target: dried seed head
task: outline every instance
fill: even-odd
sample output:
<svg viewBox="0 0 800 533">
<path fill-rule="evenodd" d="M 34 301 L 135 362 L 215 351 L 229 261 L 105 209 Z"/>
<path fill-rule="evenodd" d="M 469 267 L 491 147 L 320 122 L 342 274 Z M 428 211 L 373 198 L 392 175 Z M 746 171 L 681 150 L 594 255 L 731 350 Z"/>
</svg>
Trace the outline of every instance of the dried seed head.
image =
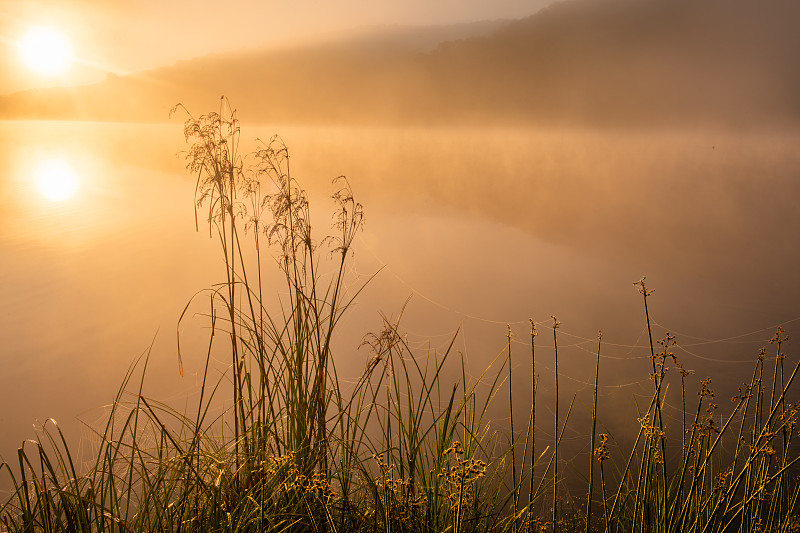
<svg viewBox="0 0 800 533">
<path fill-rule="evenodd" d="M 610 454 L 607 443 L 609 438 L 608 434 L 600 434 L 600 445 L 594 450 L 594 454 L 598 461 L 602 462 L 610 458 Z"/>
</svg>

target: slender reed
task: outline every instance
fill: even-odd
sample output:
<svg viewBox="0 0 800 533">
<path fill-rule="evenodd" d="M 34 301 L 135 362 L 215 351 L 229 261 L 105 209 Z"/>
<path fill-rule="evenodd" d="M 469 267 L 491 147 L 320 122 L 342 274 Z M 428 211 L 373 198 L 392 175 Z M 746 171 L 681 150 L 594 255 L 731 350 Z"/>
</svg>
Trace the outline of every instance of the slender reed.
<svg viewBox="0 0 800 533">
<path fill-rule="evenodd" d="M 596 362 L 596 367 L 594 388 L 592 410 L 592 426 L 590 444 L 590 450 L 595 450 L 596 420 L 597 422 L 597 409 L 600 359 L 600 351 L 602 339 L 602 332 L 598 330 L 598 344 Z M 586 523 L 585 527 L 586 533 L 590 532 L 591 523 L 594 480 L 594 459 L 590 454 L 589 461 L 589 480 L 586 513 Z"/>
<path fill-rule="evenodd" d="M 512 333 L 510 325 L 507 325 L 507 335 L 508 375 L 509 403 L 510 431 L 510 440 L 512 479 L 513 507 L 514 516 L 512 529 L 516 533 L 517 527 L 517 520 L 519 501 L 519 493 L 517 480 L 515 442 L 513 407 L 512 368 L 512 351 L 511 347 Z"/>
<path fill-rule="evenodd" d="M 553 466 L 553 494 L 552 517 L 553 531 L 555 532 L 557 528 L 557 516 L 558 504 L 557 500 L 558 484 L 558 465 L 559 423 L 558 408 L 559 404 L 558 387 L 558 357 L 557 330 L 560 326 L 560 323 L 556 317 L 552 316 L 553 321 L 554 359 L 554 439 Z"/>
<path fill-rule="evenodd" d="M 529 518 L 528 522 L 529 528 L 529 533 L 531 533 L 533 526 L 533 522 L 530 518 L 534 498 L 535 466 L 536 462 L 535 447 L 535 426 L 536 404 L 536 395 L 537 381 L 535 367 L 535 338 L 537 335 L 536 327 L 533 319 L 529 319 L 531 327 L 530 335 L 531 339 L 531 407 L 529 428 L 531 455 L 529 492 L 528 503 L 528 510 Z"/>
</svg>

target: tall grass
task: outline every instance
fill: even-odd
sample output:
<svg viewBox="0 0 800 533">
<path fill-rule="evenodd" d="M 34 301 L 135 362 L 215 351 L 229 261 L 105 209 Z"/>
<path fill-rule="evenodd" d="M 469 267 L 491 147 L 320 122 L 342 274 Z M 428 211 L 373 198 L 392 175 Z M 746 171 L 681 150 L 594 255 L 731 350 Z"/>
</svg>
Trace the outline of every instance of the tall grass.
<svg viewBox="0 0 800 533">
<path fill-rule="evenodd" d="M 558 320 L 553 316 L 554 364 L 554 433 L 550 443 L 536 437 L 536 327 L 531 320 L 531 406 L 527 431 L 506 433 L 489 420 L 490 404 L 503 387 L 509 387 L 509 421 L 513 425 L 511 330 L 505 348 L 482 375 L 470 380 L 462 356 L 454 350 L 457 333 L 444 351 L 416 353 L 403 336 L 400 319 L 383 318 L 383 329 L 364 338 L 365 369 L 353 382 L 340 378 L 336 365 L 337 326 L 364 286 L 348 280 L 348 263 L 364 214 L 344 177 L 335 178 L 333 234 L 319 238 L 312 232 L 309 196 L 291 175 L 289 151 L 278 137 L 259 145 L 246 167 L 239 152 L 240 128 L 236 113 L 223 98 L 218 111 L 186 119 L 187 169 L 197 177 L 195 218 L 216 238 L 225 273 L 222 282 L 198 294 L 187 305 L 179 321 L 199 315 L 209 329 L 197 406 L 181 412 L 142 394 L 149 352 L 134 362 L 123 379 L 104 427 L 97 430 L 97 452 L 87 465 L 74 456 L 57 423 L 48 421 L 34 440 L 25 441 L 14 462 L 1 462 L 0 471 L 14 488 L 0 507 L 0 531 L 321 531 L 429 532 L 548 531 L 658 532 L 797 531 L 799 526 L 796 446 L 791 445 L 799 409 L 787 397 L 799 367 L 784 368 L 785 333 L 779 329 L 772 341 L 776 365 L 765 373 L 766 349 L 759 354 L 751 379 L 736 396 L 731 412 L 720 417 L 710 379 L 701 382 L 696 404 L 686 398 L 687 375 L 672 352 L 674 336 L 653 342 L 648 306 L 650 291 L 640 279 L 652 362 L 653 396 L 636 421 L 634 446 L 624 450 L 607 434 L 594 435 L 602 414 L 597 402 L 602 344 L 598 334 L 586 504 L 577 514 L 559 500 L 559 487 L 565 482 L 558 452 L 575 400 L 560 418 L 558 395 Z M 668 427 L 662 414 L 670 362 L 681 374 L 682 427 Z M 266 283 L 265 272 L 275 264 L 284 283 L 280 289 Z M 215 360 L 227 359 L 227 371 L 213 379 Z M 178 338 L 178 361 L 181 372 L 188 356 Z"/>
</svg>

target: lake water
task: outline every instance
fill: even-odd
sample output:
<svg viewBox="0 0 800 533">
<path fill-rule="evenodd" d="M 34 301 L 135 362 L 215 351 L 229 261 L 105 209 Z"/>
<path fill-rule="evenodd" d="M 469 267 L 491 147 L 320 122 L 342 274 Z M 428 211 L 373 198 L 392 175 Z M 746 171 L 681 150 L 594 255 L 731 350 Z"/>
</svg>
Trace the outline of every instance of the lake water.
<svg viewBox="0 0 800 533">
<path fill-rule="evenodd" d="M 672 330 L 680 344 L 675 354 L 700 379 L 711 374 L 719 389 L 733 389 L 746 378 L 756 354 L 781 323 L 792 334 L 800 327 L 800 212 L 795 205 L 800 192 L 800 136 L 797 132 L 593 131 L 494 128 L 480 129 L 396 129 L 320 128 L 244 124 L 243 141 L 280 133 L 290 150 L 294 177 L 309 189 L 316 228 L 327 229 L 332 178 L 345 173 L 365 208 L 366 220 L 349 273 L 353 286 L 380 270 L 345 320 L 336 357 L 344 372 L 361 370 L 369 354 L 359 347 L 364 333 L 381 330 L 381 313 L 395 318 L 411 296 L 402 323 L 413 347 L 443 349 L 460 326 L 456 348 L 464 353 L 470 375 L 475 378 L 505 348 L 507 323 L 515 332 L 515 389 L 522 399 L 530 397 L 529 317 L 538 323 L 537 358 L 543 410 L 552 388 L 552 315 L 559 317 L 559 365 L 563 398 L 591 393 L 597 330 L 603 330 L 600 407 L 612 428 L 618 413 L 615 407 L 649 395 L 649 361 L 642 301 L 631 283 L 644 276 L 655 291 L 649 303 L 657 338 Z M 130 362 L 152 346 L 146 393 L 177 404 L 190 401 L 200 378 L 207 334 L 199 317 L 182 324 L 186 375 L 179 377 L 176 358 L 177 319 L 193 293 L 225 278 L 220 254 L 205 228 L 196 233 L 193 206 L 194 178 L 184 170 L 182 125 L 178 121 L 158 125 L 55 122 L 5 122 L 0 125 L 0 454 L 9 461 L 23 440 L 35 436 L 33 426 L 53 417 L 78 444 L 102 418 Z M 76 188 L 68 199 L 50 200 L 41 173 L 44 164 L 69 169 Z M 565 437 L 583 443 L 580 426 Z M 502 422 L 507 415 L 499 404 L 493 415 Z M 792 345 L 786 351 L 791 361 L 800 357 Z"/>
</svg>

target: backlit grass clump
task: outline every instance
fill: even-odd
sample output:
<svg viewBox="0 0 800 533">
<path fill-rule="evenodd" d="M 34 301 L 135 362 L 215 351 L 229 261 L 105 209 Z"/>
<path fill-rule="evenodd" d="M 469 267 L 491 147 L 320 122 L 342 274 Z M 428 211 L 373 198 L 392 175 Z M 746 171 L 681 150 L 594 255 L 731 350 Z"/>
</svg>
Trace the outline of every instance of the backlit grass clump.
<svg viewBox="0 0 800 533">
<path fill-rule="evenodd" d="M 555 402 L 552 439 L 536 439 L 536 387 L 529 405 L 515 406 L 511 389 L 511 335 L 503 359 L 476 380 L 469 380 L 451 345 L 444 353 L 414 353 L 395 322 L 385 320 L 384 329 L 364 339 L 368 350 L 362 374 L 354 382 L 338 378 L 334 350 L 336 327 L 359 292 L 346 278 L 348 262 L 364 213 L 343 176 L 335 180 L 333 234 L 320 240 L 313 234 L 307 194 L 291 176 L 288 150 L 277 137 L 259 146 L 246 169 L 239 152 L 240 124 L 224 98 L 219 111 L 186 120 L 187 168 L 197 177 L 196 204 L 218 241 L 225 266 L 224 281 L 195 297 L 186 308 L 201 306 L 210 332 L 197 410 L 182 413 L 141 394 L 147 358 L 140 359 L 125 376 L 104 427 L 98 429 L 99 445 L 90 465 L 78 464 L 55 421 L 48 421 L 36 441 L 26 441 L 15 458 L 0 465 L 14 490 L 0 506 L 0 531 L 214 532 L 219 531 L 421 532 L 526 531 L 695 532 L 799 530 L 796 433 L 798 407 L 787 400 L 798 366 L 784 367 L 784 332 L 778 328 L 769 355 L 762 349 L 748 383 L 741 388 L 729 413 L 719 414 L 710 379 L 700 383 L 698 398 L 686 397 L 687 374 L 672 354 L 673 336 L 650 342 L 653 391 L 648 407 L 631 423 L 635 440 L 629 450 L 613 445 L 613 436 L 597 433 L 597 392 L 602 338 L 598 336 L 592 427 L 585 437 L 594 453 L 587 459 L 585 503 L 576 507 L 558 499 L 558 485 L 566 482 L 559 464 L 559 447 L 572 407 L 560 418 L 558 400 L 558 320 L 553 316 Z M 509 386 L 509 411 L 521 408 L 530 415 L 523 431 L 492 429 L 487 410 L 504 386 Z M 670 364 L 679 373 L 684 426 L 667 428 L 662 413 Z M 262 275 L 277 262 L 284 284 L 279 290 L 264 283 Z M 213 379 L 214 360 L 229 360 L 224 376 Z M 650 332 L 647 286 L 638 281 Z M 536 329 L 532 322 L 530 341 L 534 383 Z M 455 384 L 444 377 L 455 366 L 462 372 Z M 185 353 L 177 352 L 181 369 Z"/>
</svg>

